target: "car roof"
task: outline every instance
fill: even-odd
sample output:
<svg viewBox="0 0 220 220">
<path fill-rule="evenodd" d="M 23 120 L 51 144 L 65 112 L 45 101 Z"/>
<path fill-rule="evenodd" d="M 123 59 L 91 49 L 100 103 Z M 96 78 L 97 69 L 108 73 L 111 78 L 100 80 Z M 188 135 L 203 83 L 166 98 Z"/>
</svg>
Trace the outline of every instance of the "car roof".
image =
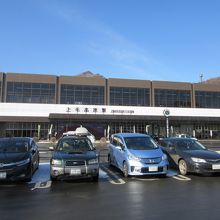
<svg viewBox="0 0 220 220">
<path fill-rule="evenodd" d="M 33 138 L 27 137 L 2 137 L 4 138 L 0 138 L 0 141 L 10 141 L 8 140 L 14 141 L 12 140 L 19 141 L 28 141 L 33 140 Z"/>
<path fill-rule="evenodd" d="M 89 139 L 86 135 L 70 135 L 68 136 L 64 136 L 60 138 L 63 139 L 86 139 L 84 138 Z"/>
<path fill-rule="evenodd" d="M 169 137 L 167 138 L 163 138 L 159 139 L 163 141 L 164 139 L 165 141 L 168 140 L 196 140 L 192 138 L 188 138 L 174 137 Z"/>
<path fill-rule="evenodd" d="M 114 135 L 120 136 L 124 138 L 125 137 L 151 137 L 149 135 L 138 133 L 117 133 L 112 135 L 116 136 Z"/>
</svg>

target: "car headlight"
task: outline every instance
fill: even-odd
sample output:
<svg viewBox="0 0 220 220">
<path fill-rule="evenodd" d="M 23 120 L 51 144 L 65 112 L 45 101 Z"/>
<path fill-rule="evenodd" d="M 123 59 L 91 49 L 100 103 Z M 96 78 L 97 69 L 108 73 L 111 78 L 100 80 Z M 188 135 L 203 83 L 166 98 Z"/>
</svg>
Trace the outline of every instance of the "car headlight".
<svg viewBox="0 0 220 220">
<path fill-rule="evenodd" d="M 128 155 L 128 160 L 130 160 L 141 161 L 141 158 L 139 158 L 133 155 Z"/>
<path fill-rule="evenodd" d="M 191 158 L 193 162 L 200 163 L 206 163 L 206 161 L 204 159 L 192 157 L 193 158 Z"/>
<path fill-rule="evenodd" d="M 51 165 L 61 166 L 62 164 L 62 160 L 54 159 L 51 160 Z"/>
<path fill-rule="evenodd" d="M 168 155 L 164 154 L 163 153 L 162 160 L 167 160 L 167 156 Z"/>
<path fill-rule="evenodd" d="M 30 158 L 27 158 L 27 159 L 20 161 L 16 162 L 15 165 L 20 166 L 24 165 L 30 162 Z"/>
<path fill-rule="evenodd" d="M 98 158 L 96 158 L 94 159 L 88 160 L 88 164 L 91 164 L 89 165 L 93 164 L 97 164 L 99 162 Z"/>
</svg>

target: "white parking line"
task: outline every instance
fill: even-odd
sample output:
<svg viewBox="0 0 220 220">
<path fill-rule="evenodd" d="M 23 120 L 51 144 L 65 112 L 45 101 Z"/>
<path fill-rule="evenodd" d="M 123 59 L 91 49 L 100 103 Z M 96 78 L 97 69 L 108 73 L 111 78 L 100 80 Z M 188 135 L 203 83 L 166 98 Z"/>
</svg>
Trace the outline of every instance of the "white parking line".
<svg viewBox="0 0 220 220">
<path fill-rule="evenodd" d="M 33 188 L 31 189 L 32 191 L 36 189 L 44 189 L 52 187 L 51 186 L 52 181 L 51 183 L 51 181 L 48 181 L 44 182 L 37 182 Z"/>
<path fill-rule="evenodd" d="M 178 175 L 176 176 L 172 176 L 172 178 L 182 181 L 189 181 L 192 179 L 190 178 L 182 175 Z"/>
<path fill-rule="evenodd" d="M 107 171 L 107 172 L 101 168 L 99 169 L 101 169 L 103 173 L 105 173 L 108 178 L 108 179 L 111 184 L 118 185 L 125 184 L 126 182 L 122 179 L 119 177 L 114 173 L 112 171 L 105 167 L 105 168 Z M 110 173 L 110 175 L 114 177 L 118 182 L 115 181 L 107 174 Z"/>
</svg>

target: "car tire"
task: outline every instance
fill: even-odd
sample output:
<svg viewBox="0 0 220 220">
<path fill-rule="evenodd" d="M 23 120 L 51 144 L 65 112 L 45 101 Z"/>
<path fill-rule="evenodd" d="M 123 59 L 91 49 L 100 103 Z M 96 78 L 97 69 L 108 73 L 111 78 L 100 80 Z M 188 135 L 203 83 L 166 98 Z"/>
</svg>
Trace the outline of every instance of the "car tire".
<svg viewBox="0 0 220 220">
<path fill-rule="evenodd" d="M 50 180 L 53 181 L 57 181 L 57 178 L 52 176 L 50 176 Z"/>
<path fill-rule="evenodd" d="M 187 172 L 187 168 L 188 170 L 186 162 L 184 159 L 181 159 L 178 164 L 179 171 L 181 175 L 185 176 L 186 175 L 188 171 Z"/>
<path fill-rule="evenodd" d="M 36 170 L 39 168 L 40 158 L 38 155 L 37 163 Z"/>
<path fill-rule="evenodd" d="M 92 177 L 92 181 L 94 182 L 98 182 L 99 180 L 99 174 L 97 174 L 97 175 Z"/>
<path fill-rule="evenodd" d="M 125 178 L 127 178 L 129 176 L 128 171 L 128 165 L 126 161 L 123 163 L 123 173 Z"/>
<path fill-rule="evenodd" d="M 112 165 L 111 157 L 112 156 L 108 155 L 108 166 L 111 167 Z"/>
<path fill-rule="evenodd" d="M 25 182 L 30 182 L 32 180 L 33 172 L 33 165 L 31 164 L 28 170 L 28 174 L 26 178 L 25 177 Z"/>
</svg>

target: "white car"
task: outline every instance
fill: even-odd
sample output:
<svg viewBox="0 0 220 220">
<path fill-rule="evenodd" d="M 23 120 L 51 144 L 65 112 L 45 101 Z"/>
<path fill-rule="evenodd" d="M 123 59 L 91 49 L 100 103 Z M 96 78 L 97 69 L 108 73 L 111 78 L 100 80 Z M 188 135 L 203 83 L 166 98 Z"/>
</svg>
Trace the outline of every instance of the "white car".
<svg viewBox="0 0 220 220">
<path fill-rule="evenodd" d="M 70 131 L 63 133 L 62 137 L 67 136 L 72 136 L 77 135 L 81 136 L 79 135 L 84 135 L 88 137 L 92 143 L 95 143 L 95 136 L 89 132 L 86 128 L 82 127 L 79 127 L 78 129 L 77 127 L 75 131 Z"/>
<path fill-rule="evenodd" d="M 189 136 L 191 135 L 185 134 L 176 134 L 176 137 L 183 138 L 190 138 L 196 140 L 198 139 L 194 137 Z"/>
</svg>

